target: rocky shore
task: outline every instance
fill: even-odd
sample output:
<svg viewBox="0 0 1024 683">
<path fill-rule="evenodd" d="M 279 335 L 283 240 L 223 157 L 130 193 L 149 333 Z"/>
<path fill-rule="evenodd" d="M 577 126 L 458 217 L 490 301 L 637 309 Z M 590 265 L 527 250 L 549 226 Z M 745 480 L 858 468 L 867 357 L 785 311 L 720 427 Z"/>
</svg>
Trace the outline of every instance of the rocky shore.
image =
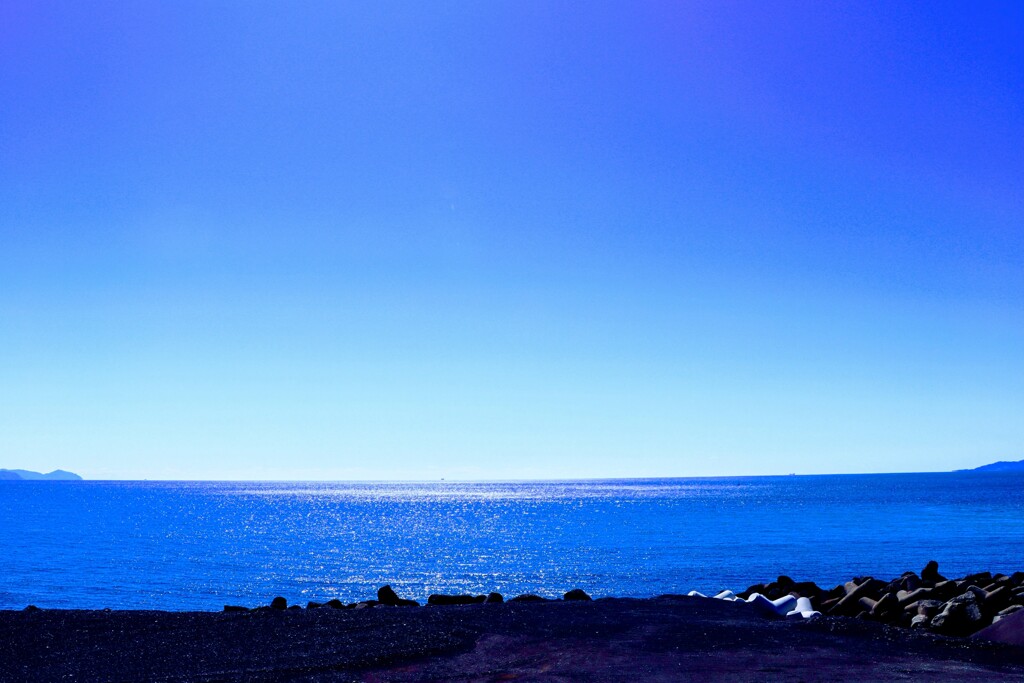
<svg viewBox="0 0 1024 683">
<path fill-rule="evenodd" d="M 764 616 L 787 616 L 804 618 L 823 615 L 851 617 L 912 629 L 925 629 L 946 636 L 969 636 L 1019 611 L 1024 610 L 1024 571 L 1010 575 L 981 572 L 958 578 L 947 578 L 939 573 L 937 561 L 930 561 L 919 574 L 909 571 L 896 578 L 886 580 L 860 576 L 827 590 L 810 581 L 798 582 L 787 576 L 779 576 L 775 581 L 753 585 L 738 594 L 726 589 L 713 597 L 691 592 L 688 597 L 712 597 L 728 601 L 741 601 L 783 607 L 776 610 L 758 610 Z M 346 603 L 337 599 L 307 603 L 305 609 L 364 609 L 378 607 L 420 607 L 419 601 L 399 597 L 389 584 L 378 589 L 376 599 Z M 500 593 L 492 592 L 486 595 L 431 594 L 425 602 L 429 606 L 503 603 L 505 599 Z M 266 610 L 300 610 L 302 605 L 289 605 L 285 597 L 278 596 L 268 605 L 254 608 L 226 604 L 224 612 L 242 612 Z M 591 601 L 591 596 L 578 588 L 565 593 L 561 599 L 565 601 Z M 534 594 L 524 594 L 510 598 L 510 602 L 543 602 L 551 600 Z M 788 609 L 782 606 L 802 604 L 805 598 L 809 609 Z M 761 595 L 765 600 L 754 602 Z"/>
<path fill-rule="evenodd" d="M 1024 682 L 1024 610 L 1010 608 L 1021 603 L 1021 575 L 980 574 L 947 580 L 931 562 L 920 574 L 910 572 L 890 581 L 861 577 L 831 590 L 781 577 L 738 594 L 808 600 L 821 615 L 791 620 L 754 608 L 742 598 L 730 601 L 671 594 L 649 599 L 597 598 L 577 588 L 552 599 L 536 595 L 430 595 L 423 604 L 400 596 L 389 586 L 380 587 L 375 598 L 353 603 L 330 600 L 292 606 L 281 596 L 262 606 L 226 606 L 223 612 L 95 611 L 32 609 L 0 612 L 0 681 L 496 681 L 500 680 L 583 681 L 836 681 L 975 680 Z"/>
<path fill-rule="evenodd" d="M 938 562 L 930 561 L 919 574 L 909 571 L 889 580 L 866 577 L 856 577 L 845 583 L 826 590 L 811 582 L 797 582 L 786 576 L 780 576 L 774 582 L 753 585 L 735 595 L 736 599 L 749 600 L 758 594 L 776 602 L 785 597 L 806 598 L 813 610 L 821 614 L 859 618 L 907 628 L 926 629 L 947 636 L 968 636 L 1024 609 L 1024 572 L 1016 572 L 1010 575 L 981 572 L 958 578 L 947 578 L 939 573 Z M 734 596 L 729 590 L 712 597 L 730 600 Z"/>
</svg>

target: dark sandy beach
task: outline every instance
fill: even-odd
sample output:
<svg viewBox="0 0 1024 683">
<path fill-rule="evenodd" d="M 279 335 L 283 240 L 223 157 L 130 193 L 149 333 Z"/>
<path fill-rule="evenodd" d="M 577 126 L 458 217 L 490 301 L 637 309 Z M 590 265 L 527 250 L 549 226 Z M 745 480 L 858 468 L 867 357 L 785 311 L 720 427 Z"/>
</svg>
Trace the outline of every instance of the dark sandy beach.
<svg viewBox="0 0 1024 683">
<path fill-rule="evenodd" d="M 0 612 L 0 681 L 662 681 L 675 680 L 730 681 L 930 681 L 999 680 L 1024 681 L 1024 648 L 975 639 L 953 638 L 842 617 L 823 617 L 805 622 L 763 619 L 745 604 L 681 597 L 650 599 L 604 599 L 588 602 L 505 603 L 483 605 L 265 611 L 235 613 L 41 610 Z"/>
</svg>

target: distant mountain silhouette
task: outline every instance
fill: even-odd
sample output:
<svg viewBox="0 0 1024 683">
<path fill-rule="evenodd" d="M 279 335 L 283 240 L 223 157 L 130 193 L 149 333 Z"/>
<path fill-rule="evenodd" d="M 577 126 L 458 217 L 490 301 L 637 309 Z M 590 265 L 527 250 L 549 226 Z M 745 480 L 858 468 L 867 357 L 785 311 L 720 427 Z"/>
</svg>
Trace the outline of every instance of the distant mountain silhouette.
<svg viewBox="0 0 1024 683">
<path fill-rule="evenodd" d="M 959 472 L 1024 472 L 1024 460 L 1018 461 L 1001 461 L 981 466 L 973 469 L 957 470 Z"/>
<path fill-rule="evenodd" d="M 16 469 L 12 470 L 6 469 L 0 469 L 0 480 L 49 480 L 72 481 L 81 481 L 82 477 L 74 473 L 58 469 L 46 474 L 32 471 Z"/>
</svg>

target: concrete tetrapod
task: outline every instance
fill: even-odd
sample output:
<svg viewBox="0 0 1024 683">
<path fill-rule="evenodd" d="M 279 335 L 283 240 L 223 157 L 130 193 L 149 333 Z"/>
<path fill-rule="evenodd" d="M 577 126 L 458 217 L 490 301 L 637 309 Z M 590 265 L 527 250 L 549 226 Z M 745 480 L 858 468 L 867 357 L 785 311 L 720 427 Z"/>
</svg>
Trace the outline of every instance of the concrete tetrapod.
<svg viewBox="0 0 1024 683">
<path fill-rule="evenodd" d="M 818 611 L 814 610 L 809 599 L 804 597 L 797 598 L 792 595 L 786 595 L 772 601 L 760 593 L 753 593 L 745 601 L 730 590 L 724 590 L 710 598 L 733 602 L 745 602 L 751 605 L 760 613 L 769 617 L 784 617 L 792 619 L 808 619 L 821 615 Z M 690 591 L 687 595 L 691 597 L 709 598 L 697 591 Z"/>
</svg>

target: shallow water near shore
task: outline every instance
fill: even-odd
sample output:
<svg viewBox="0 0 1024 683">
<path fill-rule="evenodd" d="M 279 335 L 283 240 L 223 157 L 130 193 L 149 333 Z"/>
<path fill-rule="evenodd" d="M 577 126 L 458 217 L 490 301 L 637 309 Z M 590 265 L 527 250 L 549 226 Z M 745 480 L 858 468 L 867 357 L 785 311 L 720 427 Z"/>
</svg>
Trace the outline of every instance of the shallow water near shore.
<svg viewBox="0 0 1024 683">
<path fill-rule="evenodd" d="M 374 597 L 378 586 L 389 582 L 401 596 L 423 600 L 430 593 L 532 592 L 553 596 L 578 585 L 594 595 L 647 597 L 663 593 L 737 589 L 784 574 L 830 586 L 860 574 L 891 578 L 937 558 L 942 573 L 958 576 L 977 571 L 1024 571 L 1024 474 L 930 473 L 906 474 L 488 483 L 38 482 L 0 482 L 0 609 L 19 609 L 30 603 L 46 608 L 217 610 L 225 603 L 260 604 L 279 594 L 299 603 L 336 597 L 348 601 Z"/>
</svg>

